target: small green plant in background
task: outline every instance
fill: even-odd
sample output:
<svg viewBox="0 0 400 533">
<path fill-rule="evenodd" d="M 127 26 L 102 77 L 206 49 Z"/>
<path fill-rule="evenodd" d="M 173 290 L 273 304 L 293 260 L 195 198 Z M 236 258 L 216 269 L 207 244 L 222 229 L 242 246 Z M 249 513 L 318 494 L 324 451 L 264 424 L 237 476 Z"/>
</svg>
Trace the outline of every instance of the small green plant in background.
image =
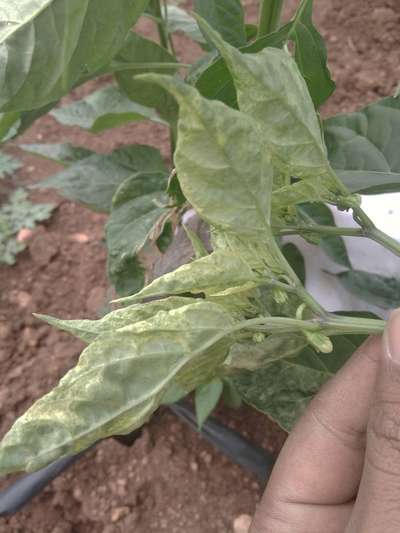
<svg viewBox="0 0 400 533">
<path fill-rule="evenodd" d="M 51 216 L 54 206 L 47 204 L 34 204 L 29 201 L 27 192 L 22 187 L 15 190 L 8 196 L 4 186 L 4 195 L 6 199 L 3 204 L 0 204 L 0 264 L 15 265 L 17 254 L 25 249 L 27 243 L 22 240 L 18 240 L 18 235 L 21 230 L 26 229 L 34 229 L 37 223 L 47 220 Z M 13 157 L 3 152 L 0 152 L 0 180 L 9 177 L 22 166 L 21 162 Z"/>
<path fill-rule="evenodd" d="M 106 229 L 109 277 L 119 295 L 118 308 L 99 320 L 62 320 L 46 316 L 38 317 L 88 343 L 79 361 L 54 390 L 35 403 L 15 424 L 0 445 L 0 473 L 38 469 L 59 457 L 75 453 L 108 436 L 127 433 L 143 424 L 158 407 L 195 391 L 196 409 L 200 425 L 221 397 L 240 398 L 264 412 L 289 430 L 319 387 L 342 366 L 368 334 L 383 332 L 385 321 L 359 313 L 329 313 L 306 291 L 304 259 L 294 245 L 281 244 L 283 236 L 296 234 L 320 247 L 343 269 L 337 279 L 367 301 L 378 301 L 386 309 L 400 304 L 400 281 L 353 269 L 342 236 L 371 238 L 400 257 L 400 244 L 379 230 L 362 209 L 359 195 L 400 191 L 400 170 L 396 149 L 400 136 L 400 99 L 391 96 L 360 111 L 321 121 L 317 110 L 336 89 L 328 70 L 325 44 L 312 22 L 313 0 L 302 0 L 293 18 L 285 26 L 280 24 L 281 1 L 261 1 L 258 27 L 247 25 L 240 0 L 195 1 L 196 18 L 164 2 L 88 2 L 84 9 L 70 0 L 52 0 L 39 12 L 28 1 L 24 13 L 10 13 L 9 20 L 22 20 L 14 29 L 0 30 L 0 42 L 6 49 L 17 40 L 20 53 L 12 55 L 0 81 L 7 88 L 0 100 L 4 138 L 22 130 L 47 111 L 64 124 L 78 126 L 94 133 L 137 120 L 151 120 L 169 128 L 174 166 L 168 169 L 159 152 L 150 146 L 130 145 L 105 155 L 68 145 L 30 145 L 23 149 L 61 162 L 65 168 L 42 183 L 90 207 L 110 214 Z M 171 218 L 181 215 L 191 206 L 210 226 L 213 252 L 207 252 L 196 235 L 188 230 L 196 260 L 145 285 L 140 253 L 148 243 L 169 235 Z M 53 47 L 46 67 L 53 76 L 41 76 L 42 60 L 33 61 L 29 71 L 22 70 L 25 31 L 39 29 L 33 51 L 42 59 L 44 43 L 53 42 L 47 17 L 60 17 L 59 27 L 72 31 L 66 22 L 73 9 L 81 24 L 76 26 L 71 49 Z M 115 83 L 67 107 L 54 107 L 59 98 L 88 79 L 107 73 L 113 74 Z M 178 62 L 172 32 L 177 28 L 197 41 L 205 53 L 192 67 Z M 158 27 L 160 45 L 129 30 L 144 10 Z M 336 227 L 329 205 L 350 212 L 359 227 Z M 91 35 L 92 19 L 104 24 L 104 33 Z M 390 123 L 391 143 L 386 137 Z M 54 11 L 61 3 L 65 11 Z"/>
</svg>

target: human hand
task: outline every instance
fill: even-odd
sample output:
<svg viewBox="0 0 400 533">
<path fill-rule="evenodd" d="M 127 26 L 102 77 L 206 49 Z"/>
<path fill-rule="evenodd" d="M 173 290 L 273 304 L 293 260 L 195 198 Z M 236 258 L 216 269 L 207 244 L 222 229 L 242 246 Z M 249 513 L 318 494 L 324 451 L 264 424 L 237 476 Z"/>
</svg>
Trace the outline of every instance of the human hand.
<svg viewBox="0 0 400 533">
<path fill-rule="evenodd" d="M 249 533 L 400 533 L 400 309 L 391 315 L 383 341 L 381 337 L 373 337 L 364 344 L 334 378 L 328 382 L 314 399 L 289 437 L 280 455 Z"/>
</svg>

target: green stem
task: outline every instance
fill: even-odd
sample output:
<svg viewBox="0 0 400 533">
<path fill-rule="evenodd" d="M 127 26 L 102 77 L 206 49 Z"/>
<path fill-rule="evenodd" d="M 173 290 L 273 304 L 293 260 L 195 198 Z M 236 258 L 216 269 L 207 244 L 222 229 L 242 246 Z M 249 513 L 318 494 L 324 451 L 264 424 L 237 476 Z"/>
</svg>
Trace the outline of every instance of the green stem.
<svg viewBox="0 0 400 533">
<path fill-rule="evenodd" d="M 274 227 L 273 230 L 277 232 L 280 236 L 284 236 L 302 234 L 320 234 L 329 236 L 336 235 L 343 236 L 364 237 L 368 237 L 368 235 L 362 228 L 342 227 L 335 227 L 320 225 L 314 225 L 310 226 L 304 226 L 282 227 Z"/>
<path fill-rule="evenodd" d="M 151 0 L 151 5 L 154 14 L 157 20 L 157 28 L 158 30 L 160 43 L 162 47 L 168 50 L 168 32 L 166 28 L 164 19 L 162 15 L 161 9 L 160 0 Z"/>
<path fill-rule="evenodd" d="M 309 320 L 301 320 L 283 317 L 262 317 L 246 321 L 241 324 L 239 329 L 250 329 L 255 331 L 276 332 L 294 332 L 301 331 L 320 332 L 330 336 L 333 335 L 340 335 L 363 334 L 367 335 L 376 334 L 382 334 L 386 326 L 385 320 L 359 318 L 343 316 L 339 317 L 331 314 L 326 317 Z"/>
<path fill-rule="evenodd" d="M 279 258 L 279 263 L 283 266 L 288 276 L 292 281 L 294 286 L 294 289 L 298 296 L 307 306 L 311 310 L 317 315 L 321 317 L 325 317 L 329 314 L 327 312 L 319 303 L 305 288 L 292 268 L 289 263 L 286 259 L 278 245 L 275 239 L 270 239 L 272 240 L 271 244 L 277 257 Z"/>
<path fill-rule="evenodd" d="M 373 222 L 363 210 L 361 207 L 353 207 L 353 215 L 354 219 L 363 229 L 365 234 L 371 239 L 380 244 L 393 253 L 398 256 L 400 256 L 400 243 L 377 228 Z"/>
<path fill-rule="evenodd" d="M 391 237 L 375 227 L 369 231 L 369 237 L 389 250 L 394 254 L 400 257 L 400 243 L 396 240 Z"/>
<path fill-rule="evenodd" d="M 191 65 L 183 63 L 178 63 L 170 62 L 172 63 L 152 62 L 143 62 L 123 63 L 113 62 L 111 65 L 112 71 L 115 72 L 127 70 L 144 70 L 148 69 L 153 71 L 156 70 L 160 70 L 164 69 L 167 70 L 183 68 L 190 68 Z"/>
<path fill-rule="evenodd" d="M 261 37 L 271 33 L 277 29 L 279 25 L 283 6 L 283 0 L 260 0 L 260 5 L 259 24 L 257 37 Z"/>
</svg>

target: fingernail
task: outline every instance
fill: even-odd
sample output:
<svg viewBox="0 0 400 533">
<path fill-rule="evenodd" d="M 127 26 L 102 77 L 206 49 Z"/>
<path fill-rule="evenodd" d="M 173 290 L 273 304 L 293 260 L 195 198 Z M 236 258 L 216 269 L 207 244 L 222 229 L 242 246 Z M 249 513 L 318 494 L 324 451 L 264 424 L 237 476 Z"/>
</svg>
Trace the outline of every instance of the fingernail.
<svg viewBox="0 0 400 533">
<path fill-rule="evenodd" d="M 388 325 L 385 332 L 385 347 L 387 355 L 394 361 L 400 365 L 400 309 L 396 309 L 398 310 L 392 312 L 389 318 Z"/>
</svg>

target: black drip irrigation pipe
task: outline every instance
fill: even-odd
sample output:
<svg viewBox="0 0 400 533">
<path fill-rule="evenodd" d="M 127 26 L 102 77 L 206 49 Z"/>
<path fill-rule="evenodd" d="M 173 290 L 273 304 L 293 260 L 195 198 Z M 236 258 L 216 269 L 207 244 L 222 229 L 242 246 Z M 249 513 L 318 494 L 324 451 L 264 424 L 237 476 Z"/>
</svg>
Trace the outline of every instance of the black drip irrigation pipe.
<svg viewBox="0 0 400 533">
<path fill-rule="evenodd" d="M 274 458 L 261 448 L 243 437 L 235 431 L 225 426 L 212 417 L 207 420 L 200 431 L 198 430 L 196 416 L 192 408 L 185 402 L 180 402 L 169 407 L 174 414 L 180 418 L 192 428 L 200 433 L 202 437 L 212 444 L 225 455 L 249 472 L 255 475 L 262 483 L 266 483 L 270 475 L 274 462 Z M 34 473 L 23 476 L 7 488 L 0 492 L 0 517 L 12 516 L 18 512 L 24 507 L 48 485 L 81 458 L 87 450 L 76 455 L 64 457 Z M 131 446 L 141 436 L 141 429 L 126 436 L 115 437 L 117 441 L 126 446 Z"/>
</svg>

